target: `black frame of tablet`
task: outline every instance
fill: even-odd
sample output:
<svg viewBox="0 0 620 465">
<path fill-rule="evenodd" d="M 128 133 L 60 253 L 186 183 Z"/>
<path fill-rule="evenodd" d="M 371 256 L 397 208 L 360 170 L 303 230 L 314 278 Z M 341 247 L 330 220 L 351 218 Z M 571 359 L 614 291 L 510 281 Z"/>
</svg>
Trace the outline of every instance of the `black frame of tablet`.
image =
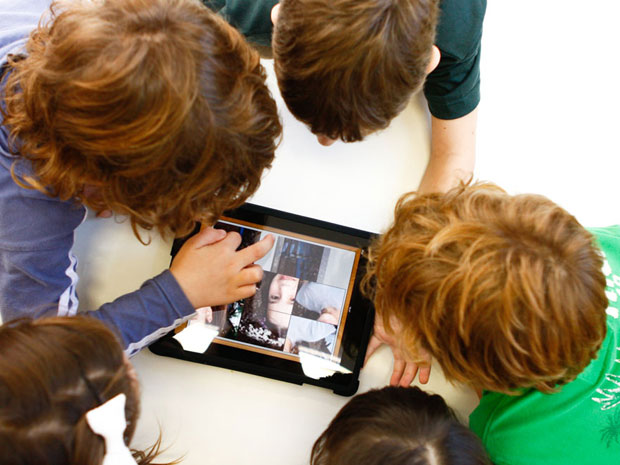
<svg viewBox="0 0 620 465">
<path fill-rule="evenodd" d="M 362 296 L 360 289 L 360 283 L 366 268 L 365 252 L 373 234 L 360 230 L 247 203 L 242 206 L 223 215 L 227 217 L 329 241 L 351 246 L 362 249 L 356 273 L 346 321 L 341 343 L 342 358 L 340 364 L 348 368 L 353 373 L 347 374 L 337 373 L 328 377 L 316 379 L 305 376 L 299 362 L 267 355 L 226 345 L 214 343 L 202 354 L 184 351 L 179 342 L 173 338 L 173 331 L 164 336 L 149 347 L 153 353 L 203 364 L 216 366 L 297 384 L 310 384 L 330 389 L 336 394 L 347 396 L 355 394 L 359 386 L 359 373 L 362 367 L 368 343 L 374 323 L 374 308 L 371 301 Z M 171 253 L 173 258 L 185 241 L 199 230 L 198 224 L 195 229 L 189 236 L 174 241 Z"/>
</svg>

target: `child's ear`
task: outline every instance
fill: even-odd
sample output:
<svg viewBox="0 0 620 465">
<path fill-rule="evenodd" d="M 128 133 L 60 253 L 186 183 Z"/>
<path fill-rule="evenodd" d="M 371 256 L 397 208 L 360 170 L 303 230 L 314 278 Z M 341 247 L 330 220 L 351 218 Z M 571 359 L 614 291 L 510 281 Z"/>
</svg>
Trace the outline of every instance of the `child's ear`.
<svg viewBox="0 0 620 465">
<path fill-rule="evenodd" d="M 433 45 L 432 47 L 430 60 L 426 70 L 427 74 L 430 74 L 438 65 L 440 61 L 441 57 L 441 53 L 439 49 L 436 45 Z"/>
<path fill-rule="evenodd" d="M 271 20 L 273 25 L 275 25 L 277 21 L 278 14 L 280 6 L 279 2 L 278 4 L 277 2 L 272 9 L 271 12 Z"/>
</svg>

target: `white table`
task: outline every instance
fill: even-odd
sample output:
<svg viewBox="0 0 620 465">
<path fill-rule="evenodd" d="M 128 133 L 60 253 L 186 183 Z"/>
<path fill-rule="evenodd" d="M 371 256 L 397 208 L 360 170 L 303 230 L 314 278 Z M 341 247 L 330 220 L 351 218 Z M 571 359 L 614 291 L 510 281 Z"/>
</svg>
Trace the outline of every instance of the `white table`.
<svg viewBox="0 0 620 465">
<path fill-rule="evenodd" d="M 518 4 L 489 2 L 483 45 L 483 98 L 479 120 L 477 178 L 493 180 L 512 192 L 542 192 L 574 213 L 586 225 L 597 226 L 620 222 L 616 181 L 620 175 L 620 152 L 617 141 L 620 102 L 617 57 L 620 35 L 617 31 L 618 6 L 616 0 L 596 0 L 586 8 L 576 0 L 525 1 Z M 315 386 L 298 386 L 223 369 L 157 356 L 145 350 L 133 359 L 142 384 L 142 414 L 133 446 L 142 447 L 153 442 L 161 427 L 166 459 L 185 455 L 184 464 L 306 464 L 313 441 L 347 399 Z M 416 188 L 429 153 L 428 118 L 424 103 L 416 99 L 385 131 L 361 143 L 321 147 L 301 124 L 295 121 L 283 106 L 271 75 L 271 88 L 279 103 L 286 130 L 274 164 L 252 201 L 263 205 L 371 231 L 380 231 L 389 223 L 395 201 L 401 193 Z M 78 231 L 77 253 L 80 258 L 80 305 L 90 309 L 133 289 L 168 265 L 170 242 L 155 236 L 147 248 L 135 241 L 128 225 L 108 220 L 89 219 Z M 447 384 L 436 366 L 427 389 L 442 394 L 464 419 L 476 403 L 473 392 Z M 372 359 L 361 375 L 361 391 L 385 385 L 391 372 L 392 356 L 384 347 Z"/>
</svg>

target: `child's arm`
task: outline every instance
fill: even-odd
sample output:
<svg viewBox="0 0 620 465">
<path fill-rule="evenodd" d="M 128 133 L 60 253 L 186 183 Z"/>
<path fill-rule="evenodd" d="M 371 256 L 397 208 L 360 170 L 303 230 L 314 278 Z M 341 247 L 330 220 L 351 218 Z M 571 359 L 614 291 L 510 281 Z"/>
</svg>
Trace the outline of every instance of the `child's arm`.
<svg viewBox="0 0 620 465">
<path fill-rule="evenodd" d="M 252 263 L 267 253 L 272 247 L 274 238 L 270 235 L 259 242 L 239 251 L 235 251 L 241 242 L 241 237 L 237 234 L 206 228 L 185 243 L 175 258 L 170 269 L 152 279 L 145 282 L 139 290 L 121 297 L 90 314 L 115 329 L 121 338 L 128 354 L 133 354 L 185 321 L 190 316 L 194 314 L 195 308 L 225 304 L 253 295 L 256 290 L 256 283 L 262 279 L 262 268 Z"/>
<path fill-rule="evenodd" d="M 432 116 L 431 153 L 427 167 L 418 189 L 419 193 L 438 192 L 444 192 L 455 186 L 461 181 L 467 182 L 473 175 L 475 160 L 476 132 L 477 124 L 477 108 L 465 116 L 452 120 L 443 120 Z"/>
<path fill-rule="evenodd" d="M 169 269 L 147 281 L 136 291 L 127 294 L 87 314 L 103 321 L 117 333 L 128 353 L 133 354 L 193 315 L 195 308 L 227 298 L 229 302 L 254 291 L 251 281 L 258 282 L 263 272 L 250 264 L 262 253 L 266 253 L 274 239 L 269 237 L 249 248 L 250 252 L 224 254 L 218 257 L 212 257 L 214 250 L 221 250 L 224 244 L 234 251 L 241 239 L 235 233 L 217 243 L 226 234 L 206 231 L 184 245 L 181 263 L 176 260 L 174 267 L 183 274 L 195 274 L 189 284 L 184 277 L 179 282 Z M 36 191 L 22 191 L 30 202 L 30 209 L 20 208 L 6 210 L 3 219 L 8 219 L 16 231 L 4 228 L 0 240 L 7 248 L 0 253 L 0 312 L 4 321 L 20 317 L 37 317 L 45 315 L 75 315 L 78 304 L 75 288 L 77 278 L 74 259 L 70 253 L 74 229 L 84 214 L 69 204 L 47 199 Z M 36 210 L 33 206 L 44 207 L 49 214 L 28 215 L 20 222 L 13 216 Z M 221 278 L 211 279 L 214 272 L 223 270 Z M 197 305 L 186 296 L 182 285 L 189 291 Z M 10 200 L 21 207 L 18 197 Z M 43 202 L 37 202 L 31 197 L 42 198 Z M 228 283 L 221 288 L 224 281 Z"/>
<path fill-rule="evenodd" d="M 432 118 L 432 131 L 431 154 L 427 168 L 419 187 L 419 192 L 443 192 L 456 185 L 461 180 L 469 180 L 474 168 L 477 115 L 477 110 L 480 100 L 480 63 L 483 22 L 486 9 L 486 0 L 470 0 L 466 2 L 440 2 L 440 15 L 435 42 L 441 54 L 441 58 L 436 68 L 427 76 L 424 88 L 424 92 Z"/>
</svg>

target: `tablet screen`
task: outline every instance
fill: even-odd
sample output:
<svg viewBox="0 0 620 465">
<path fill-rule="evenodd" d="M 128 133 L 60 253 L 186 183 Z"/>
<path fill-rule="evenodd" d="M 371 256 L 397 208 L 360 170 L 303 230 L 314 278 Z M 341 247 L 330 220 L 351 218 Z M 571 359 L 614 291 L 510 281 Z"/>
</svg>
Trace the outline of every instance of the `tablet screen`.
<svg viewBox="0 0 620 465">
<path fill-rule="evenodd" d="M 360 256 L 360 249 L 352 246 L 236 219 L 224 217 L 213 227 L 239 233 L 242 239 L 241 248 L 249 246 L 269 234 L 275 237 L 274 245 L 267 255 L 255 263 L 264 269 L 263 277 L 254 296 L 223 307 L 198 310 L 198 319 L 218 327 L 219 333 L 213 342 L 288 360 L 299 360 L 300 350 L 339 363 L 342 338 Z"/>
</svg>

